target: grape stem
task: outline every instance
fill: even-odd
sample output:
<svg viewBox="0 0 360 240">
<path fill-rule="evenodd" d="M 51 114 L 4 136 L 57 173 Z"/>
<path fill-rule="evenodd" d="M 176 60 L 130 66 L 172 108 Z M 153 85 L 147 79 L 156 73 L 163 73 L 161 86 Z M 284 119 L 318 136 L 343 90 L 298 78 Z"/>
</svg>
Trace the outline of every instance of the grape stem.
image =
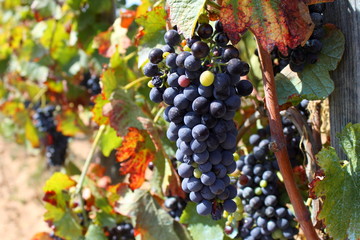
<svg viewBox="0 0 360 240">
<path fill-rule="evenodd" d="M 319 239 L 310 219 L 310 214 L 304 203 L 301 195 L 296 185 L 295 181 L 286 146 L 287 146 L 283 132 L 282 125 L 275 84 L 272 61 L 270 55 L 261 45 L 257 39 L 257 44 L 262 71 L 266 106 L 270 126 L 272 142 L 272 149 L 273 149 L 279 165 L 280 171 L 284 179 L 284 184 L 294 209 L 296 218 L 300 225 L 304 233 L 306 239 L 311 240 Z"/>
</svg>

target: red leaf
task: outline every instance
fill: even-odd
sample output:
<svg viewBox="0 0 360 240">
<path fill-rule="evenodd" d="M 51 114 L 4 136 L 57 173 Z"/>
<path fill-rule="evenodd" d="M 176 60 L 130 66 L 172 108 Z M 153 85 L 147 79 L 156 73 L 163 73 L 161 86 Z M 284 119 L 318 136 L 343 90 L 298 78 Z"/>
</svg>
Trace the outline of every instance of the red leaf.
<svg viewBox="0 0 360 240">
<path fill-rule="evenodd" d="M 235 3 L 231 0 L 227 0 L 222 3 L 222 7 L 220 14 L 220 18 L 226 32 L 233 43 L 237 43 L 240 39 L 239 34 L 244 33 L 248 28 L 252 31 L 264 49 L 271 52 L 275 46 L 285 55 L 287 55 L 287 47 L 294 48 L 307 40 L 310 36 L 314 25 L 311 20 L 308 9 L 303 0 L 288 0 L 276 1 L 272 0 L 266 1 L 255 0 L 247 1 L 238 1 Z"/>
<path fill-rule="evenodd" d="M 54 191 L 49 191 L 45 192 L 45 194 L 42 200 L 51 204 L 55 206 L 57 205 L 56 196 L 56 192 Z"/>
<path fill-rule="evenodd" d="M 307 182 L 307 178 L 305 170 L 305 168 L 301 165 L 302 166 L 297 166 L 293 168 L 294 176 L 299 180 L 299 184 L 301 185 L 305 185 L 306 187 Z"/>
<path fill-rule="evenodd" d="M 154 159 L 154 152 L 147 148 L 146 143 L 149 139 L 145 130 L 140 130 L 136 128 L 130 127 L 126 136 L 125 136 L 121 146 L 117 150 L 117 161 L 121 163 L 120 174 L 126 174 L 130 173 L 130 177 L 129 179 L 130 183 L 129 187 L 133 190 L 138 188 L 142 185 L 145 180 L 145 170 L 147 169 L 148 163 Z"/>
<path fill-rule="evenodd" d="M 107 31 L 99 33 L 94 39 L 94 43 L 98 49 L 99 54 L 105 57 L 111 57 L 114 52 L 113 50 L 115 49 L 111 48 L 111 36 L 113 32 L 113 28 L 111 26 Z"/>
<path fill-rule="evenodd" d="M 317 199 L 316 192 L 315 194 L 315 189 L 314 189 L 317 183 L 323 180 L 325 176 L 324 172 L 321 170 L 319 170 L 315 172 L 315 176 L 313 180 L 308 184 L 309 188 L 309 197 L 313 199 Z"/>
</svg>

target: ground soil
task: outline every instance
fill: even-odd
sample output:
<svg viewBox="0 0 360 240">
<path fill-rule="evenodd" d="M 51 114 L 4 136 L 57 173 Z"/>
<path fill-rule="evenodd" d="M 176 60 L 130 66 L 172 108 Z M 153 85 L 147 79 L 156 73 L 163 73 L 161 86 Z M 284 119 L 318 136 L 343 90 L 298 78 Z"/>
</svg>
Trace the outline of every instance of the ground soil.
<svg viewBox="0 0 360 240">
<path fill-rule="evenodd" d="M 45 160 L 37 150 L 30 150 L 13 142 L 9 142 L 0 137 L 0 239 L 9 240 L 25 240 L 30 239 L 36 232 L 48 232 L 51 230 L 43 220 L 44 209 L 42 200 L 42 188 L 47 178 L 49 178 L 54 170 L 46 168 Z M 68 154 L 68 159 L 74 159 L 79 163 L 83 162 L 90 147 L 90 143 L 85 139 L 79 138 L 75 138 L 70 144 L 70 150 Z"/>
</svg>

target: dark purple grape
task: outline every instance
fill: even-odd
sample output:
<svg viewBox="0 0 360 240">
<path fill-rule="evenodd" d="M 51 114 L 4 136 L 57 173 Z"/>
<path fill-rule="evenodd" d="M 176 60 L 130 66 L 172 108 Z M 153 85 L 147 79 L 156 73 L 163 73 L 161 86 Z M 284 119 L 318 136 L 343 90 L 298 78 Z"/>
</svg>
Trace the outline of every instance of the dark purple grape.
<svg viewBox="0 0 360 240">
<path fill-rule="evenodd" d="M 157 64 L 163 60 L 163 52 L 162 50 L 158 48 L 153 48 L 155 49 L 152 49 L 149 53 L 148 57 L 151 63 L 156 64 Z"/>
<path fill-rule="evenodd" d="M 206 39 L 211 37 L 213 32 L 213 29 L 211 25 L 207 23 L 204 23 L 202 24 L 198 27 L 197 32 L 198 36 L 203 39 Z"/>
<path fill-rule="evenodd" d="M 208 45 L 204 42 L 200 41 L 198 41 L 194 43 L 191 48 L 192 54 L 197 58 L 202 58 L 206 57 L 209 53 L 210 49 Z"/>
<path fill-rule="evenodd" d="M 218 33 L 215 37 L 215 41 L 219 46 L 223 47 L 227 46 L 227 44 L 229 41 L 229 39 L 227 35 L 225 34 L 227 33 L 220 32 L 222 33 Z"/>
<path fill-rule="evenodd" d="M 167 45 L 168 44 L 170 46 L 175 46 L 179 44 L 180 44 L 181 40 L 181 38 L 177 31 L 175 30 L 170 30 L 166 32 L 164 36 L 164 39 Z"/>
<path fill-rule="evenodd" d="M 225 48 L 224 52 L 223 53 L 223 58 L 225 61 L 229 61 L 230 59 L 237 58 L 239 57 L 239 53 L 238 48 L 237 50 L 234 46 L 230 45 L 227 45 Z"/>
<path fill-rule="evenodd" d="M 236 83 L 235 88 L 237 92 L 240 96 L 247 96 L 251 94 L 253 90 L 253 86 L 251 82 L 247 80 L 241 80 Z"/>
</svg>

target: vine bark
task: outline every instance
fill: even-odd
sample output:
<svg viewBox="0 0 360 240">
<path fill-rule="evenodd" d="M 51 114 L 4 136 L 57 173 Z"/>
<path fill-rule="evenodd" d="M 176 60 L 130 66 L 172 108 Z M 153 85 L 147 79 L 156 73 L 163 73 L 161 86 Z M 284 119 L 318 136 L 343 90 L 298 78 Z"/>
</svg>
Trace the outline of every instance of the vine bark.
<svg viewBox="0 0 360 240">
<path fill-rule="evenodd" d="M 277 159 L 280 171 L 284 179 L 284 183 L 291 202 L 294 208 L 295 215 L 304 233 L 306 239 L 311 240 L 319 239 L 312 224 L 310 217 L 310 214 L 304 203 L 301 195 L 296 185 L 286 146 L 286 143 L 282 128 L 282 124 L 275 84 L 273 69 L 271 58 L 269 53 L 261 47 L 258 41 L 257 43 L 263 76 L 264 89 L 265 95 L 265 102 L 270 126 L 272 142 L 270 147 L 274 152 Z"/>
</svg>

